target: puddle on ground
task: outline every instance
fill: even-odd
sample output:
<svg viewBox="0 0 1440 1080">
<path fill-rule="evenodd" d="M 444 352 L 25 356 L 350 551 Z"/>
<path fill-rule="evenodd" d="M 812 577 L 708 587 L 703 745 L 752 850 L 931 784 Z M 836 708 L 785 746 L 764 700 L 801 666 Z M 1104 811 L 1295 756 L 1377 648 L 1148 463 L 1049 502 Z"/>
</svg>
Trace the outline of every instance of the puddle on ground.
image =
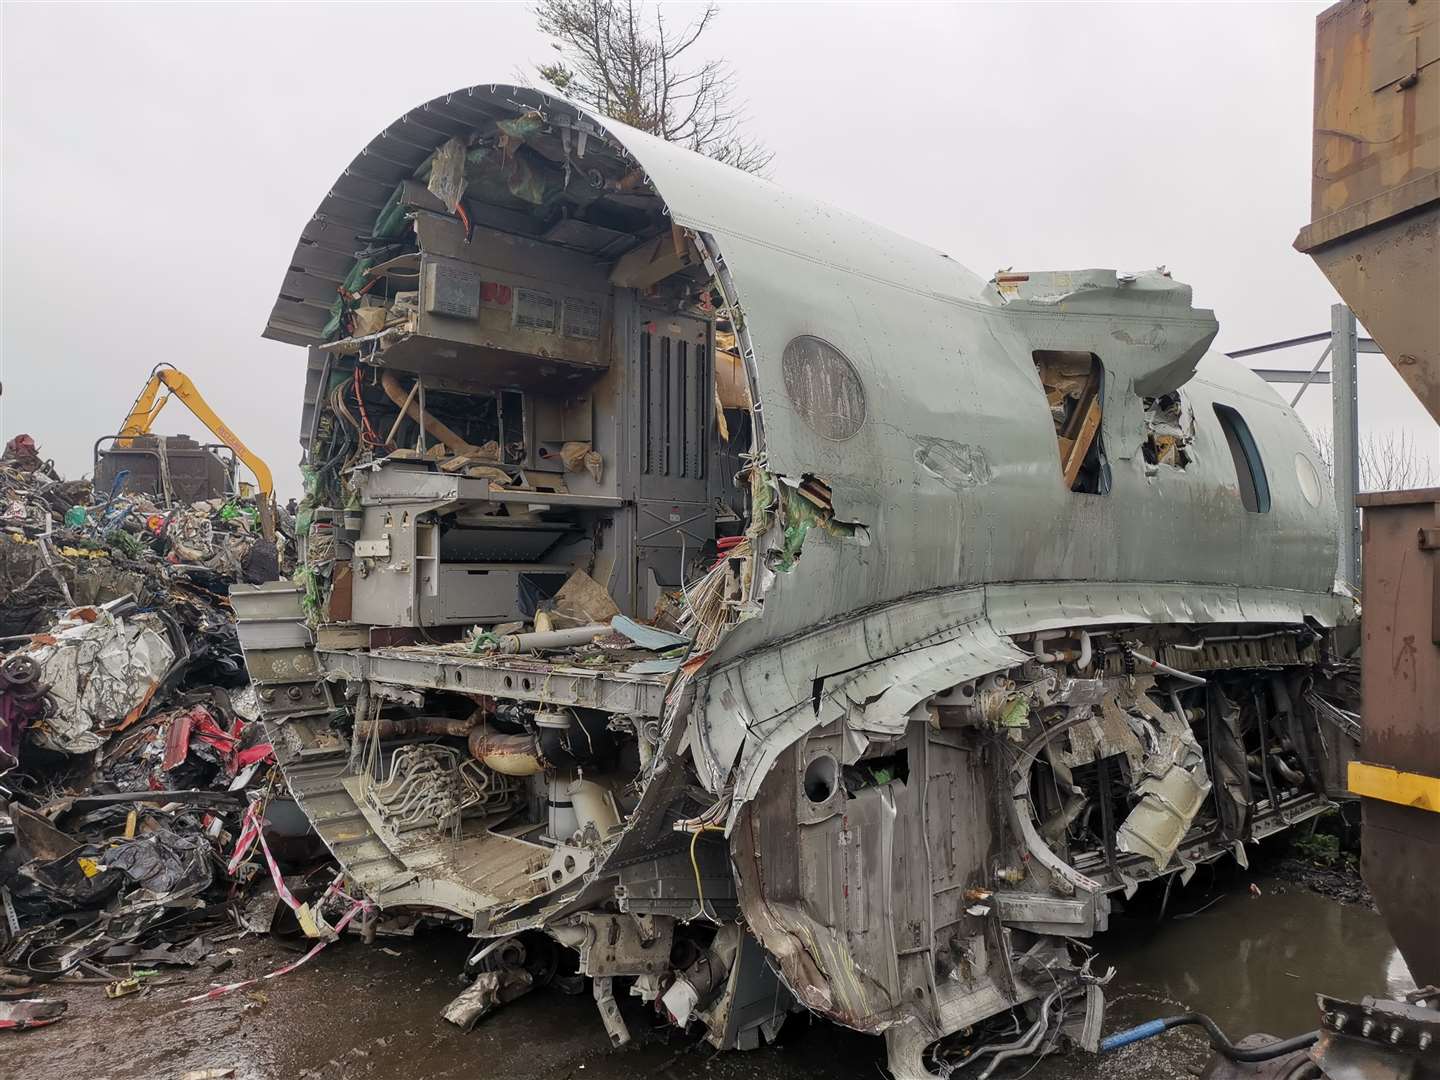
<svg viewBox="0 0 1440 1080">
<path fill-rule="evenodd" d="M 1258 1030 L 1289 1037 L 1317 1026 L 1316 992 L 1356 998 L 1369 994 L 1399 994 L 1415 987 L 1379 915 L 1369 909 L 1343 904 L 1309 892 L 1276 892 L 1262 883 L 1260 897 L 1245 891 L 1230 892 L 1192 918 L 1170 918 L 1160 924 L 1146 918 L 1116 918 L 1099 945 L 1097 968 L 1107 964 L 1117 967 L 1116 991 L 1146 992 L 1209 1014 L 1233 1039 Z M 1171 912 L 1186 913 L 1185 905 L 1172 899 Z"/>
</svg>

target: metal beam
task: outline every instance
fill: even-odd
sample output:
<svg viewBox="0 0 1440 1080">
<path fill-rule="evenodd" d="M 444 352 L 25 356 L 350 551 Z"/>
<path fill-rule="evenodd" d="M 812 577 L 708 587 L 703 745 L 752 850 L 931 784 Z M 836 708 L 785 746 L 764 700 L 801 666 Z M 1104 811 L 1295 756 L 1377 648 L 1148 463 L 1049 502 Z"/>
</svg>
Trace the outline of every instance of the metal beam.
<svg viewBox="0 0 1440 1080">
<path fill-rule="evenodd" d="M 1348 765 L 1348 786 L 1351 792 L 1361 796 L 1378 799 L 1404 806 L 1440 813 L 1440 779 L 1423 774 L 1396 770 L 1388 767 L 1352 760 Z"/>
<path fill-rule="evenodd" d="M 1269 383 L 1307 384 L 1312 383 L 1327 385 L 1331 383 L 1331 376 L 1329 372 L 1316 372 L 1294 369 L 1253 369 L 1256 374 Z"/>
<path fill-rule="evenodd" d="M 1324 332 L 1280 341 L 1230 352 L 1226 354 L 1233 359 L 1237 359 L 1300 345 L 1328 341 L 1332 335 L 1328 332 Z"/>
<path fill-rule="evenodd" d="M 374 650 L 368 653 L 343 650 L 319 652 L 325 675 L 355 681 L 366 679 L 422 690 L 445 688 L 461 694 L 480 694 L 564 706 L 576 706 L 629 715 L 659 716 L 663 709 L 667 677 L 593 671 L 567 666 L 540 664 L 530 667 L 498 663 L 483 656 L 463 656 L 422 651 Z"/>
<path fill-rule="evenodd" d="M 1317 375 L 1326 358 L 1330 356 L 1333 349 L 1333 342 L 1327 345 L 1312 367 L 1310 374 L 1313 377 Z M 1290 403 L 1291 409 L 1295 408 L 1311 382 L 1307 380 L 1296 393 Z M 1326 382 L 1329 382 L 1328 376 Z"/>
<path fill-rule="evenodd" d="M 1357 365 L 1358 337 L 1354 314 L 1345 304 L 1332 305 L 1332 376 L 1333 466 L 1335 498 L 1339 524 L 1338 534 L 1339 546 L 1338 574 L 1340 579 L 1358 591 L 1360 584 L 1360 515 L 1355 501 L 1359 486 L 1359 451 Z"/>
<path fill-rule="evenodd" d="M 1227 353 L 1230 358 L 1237 359 L 1300 345 L 1330 341 L 1332 332 L 1323 332 L 1247 348 Z M 1357 352 L 1382 354 L 1382 350 L 1371 337 L 1357 337 Z"/>
</svg>

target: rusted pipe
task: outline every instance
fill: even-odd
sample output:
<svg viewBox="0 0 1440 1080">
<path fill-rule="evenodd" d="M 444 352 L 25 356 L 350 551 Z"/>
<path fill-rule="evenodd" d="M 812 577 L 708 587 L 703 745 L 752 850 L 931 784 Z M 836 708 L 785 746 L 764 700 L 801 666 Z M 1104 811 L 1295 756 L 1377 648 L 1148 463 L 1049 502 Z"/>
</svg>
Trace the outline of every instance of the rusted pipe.
<svg viewBox="0 0 1440 1080">
<path fill-rule="evenodd" d="M 428 735 L 466 737 L 470 732 L 474 722 L 469 718 L 455 718 L 435 716 L 419 716 L 408 718 L 395 719 L 357 720 L 355 726 L 357 735 L 364 737 L 372 736 L 374 727 L 378 726 L 378 735 L 381 739 Z"/>
<path fill-rule="evenodd" d="M 387 371 L 382 373 L 380 381 L 382 388 L 403 414 L 423 425 L 424 429 L 453 453 L 462 454 L 473 451 L 474 447 L 459 435 L 414 403 L 412 394 L 407 394 L 393 374 Z M 416 388 L 420 384 L 417 378 Z"/>
<path fill-rule="evenodd" d="M 521 777 L 541 774 L 544 768 L 539 756 L 537 743 L 534 735 L 499 733 L 481 724 L 469 731 L 468 744 L 471 756 L 494 771 L 505 775 Z"/>
<path fill-rule="evenodd" d="M 1066 631 L 1060 629 L 1035 632 L 1032 639 L 1032 645 L 1036 659 L 1043 663 L 1055 663 L 1069 658 L 1057 652 L 1053 653 L 1046 650 L 1045 645 L 1049 640 L 1063 639 L 1067 636 Z"/>
</svg>

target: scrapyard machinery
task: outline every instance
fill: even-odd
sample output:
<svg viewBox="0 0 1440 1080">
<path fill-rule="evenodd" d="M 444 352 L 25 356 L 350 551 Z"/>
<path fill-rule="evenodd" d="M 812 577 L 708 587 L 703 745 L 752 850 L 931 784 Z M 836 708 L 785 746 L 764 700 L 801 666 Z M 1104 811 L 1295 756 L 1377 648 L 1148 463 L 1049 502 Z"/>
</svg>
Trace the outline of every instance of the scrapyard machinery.
<svg viewBox="0 0 1440 1080">
<path fill-rule="evenodd" d="M 123 485 L 125 490 L 161 496 L 168 507 L 173 501 L 192 502 L 222 497 L 236 490 L 235 461 L 243 462 L 255 478 L 260 522 L 265 539 L 273 541 L 275 530 L 275 507 L 271 469 L 247 447 L 206 401 L 190 378 L 167 362 L 155 365 L 129 410 L 118 434 L 97 439 L 94 450 L 96 487 L 105 492 Z M 160 436 L 151 433 L 155 420 L 174 396 L 220 441 L 220 445 L 201 445 L 186 435 Z M 228 462 L 217 452 L 223 447 L 232 455 Z"/>
<path fill-rule="evenodd" d="M 306 347 L 307 542 L 302 580 L 233 592 L 242 639 L 290 789 L 358 887 L 392 920 L 437 913 L 470 926 L 474 983 L 451 1012 L 467 1021 L 550 976 L 566 958 L 588 977 L 613 1042 L 630 1038 L 614 995 L 630 993 L 721 1047 L 753 1047 L 798 1008 L 887 1039 L 893 1071 L 907 1077 L 1053 1046 L 1061 1033 L 1095 1047 L 1105 982 L 1074 944 L 1105 928 L 1112 895 L 1225 856 L 1321 812 L 1334 782 L 1325 762 L 1351 721 L 1353 601 L 1335 590 L 1335 509 L 1316 451 L 1296 416 L 1256 375 L 1208 349 L 1218 325 L 1166 271 L 1001 272 L 986 282 L 943 253 L 530 88 L 477 85 L 425 103 L 388 127 L 346 167 L 299 238 L 265 335 Z M 1015 1041 L 993 1019 L 1016 1008 L 1026 1036 Z"/>
</svg>

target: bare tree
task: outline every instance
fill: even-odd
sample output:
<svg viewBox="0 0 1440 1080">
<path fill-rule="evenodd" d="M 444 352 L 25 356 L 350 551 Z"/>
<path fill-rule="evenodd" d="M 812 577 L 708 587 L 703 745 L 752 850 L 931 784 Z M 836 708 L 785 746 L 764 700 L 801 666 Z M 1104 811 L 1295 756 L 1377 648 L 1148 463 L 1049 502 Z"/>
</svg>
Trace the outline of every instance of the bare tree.
<svg viewBox="0 0 1440 1080">
<path fill-rule="evenodd" d="M 733 74 L 723 59 L 691 63 L 692 49 L 719 12 L 713 4 L 677 33 L 658 8 L 652 9 L 642 0 L 542 0 L 534 7 L 539 29 L 550 38 L 560 57 L 553 63 L 536 65 L 539 78 L 557 90 L 607 116 L 740 169 L 763 174 L 773 157 L 763 144 L 742 134 L 744 108 L 736 99 Z"/>
<path fill-rule="evenodd" d="M 1431 486 L 1437 483 L 1436 463 L 1422 452 L 1408 432 L 1382 434 L 1372 434 L 1361 439 L 1359 449 L 1360 487 L 1362 491 L 1389 491 Z M 1333 476 L 1334 460 L 1334 444 L 1331 432 L 1322 430 L 1313 435 L 1318 454 L 1329 473 Z"/>
</svg>

